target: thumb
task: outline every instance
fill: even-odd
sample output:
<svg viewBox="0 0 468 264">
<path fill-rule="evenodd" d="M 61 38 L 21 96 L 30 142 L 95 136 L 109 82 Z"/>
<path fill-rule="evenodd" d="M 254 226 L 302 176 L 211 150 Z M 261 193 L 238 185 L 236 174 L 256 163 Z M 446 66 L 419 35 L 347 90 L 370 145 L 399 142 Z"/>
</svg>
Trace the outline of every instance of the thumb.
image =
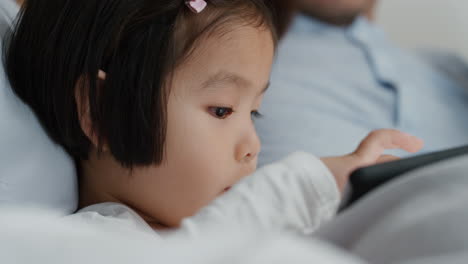
<svg viewBox="0 0 468 264">
<path fill-rule="evenodd" d="M 381 158 L 380 156 L 376 162 L 377 163 L 383 163 L 393 161 L 399 160 L 401 158 L 391 155 L 382 155 Z"/>
</svg>

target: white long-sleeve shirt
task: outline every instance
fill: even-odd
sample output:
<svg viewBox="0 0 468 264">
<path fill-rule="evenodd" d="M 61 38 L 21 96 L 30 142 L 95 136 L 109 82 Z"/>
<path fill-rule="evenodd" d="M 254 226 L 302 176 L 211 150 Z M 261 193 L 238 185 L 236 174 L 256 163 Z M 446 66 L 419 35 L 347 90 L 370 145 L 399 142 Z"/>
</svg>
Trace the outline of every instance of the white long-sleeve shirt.
<svg viewBox="0 0 468 264">
<path fill-rule="evenodd" d="M 333 176 L 326 166 L 317 157 L 304 153 L 295 153 L 281 161 L 262 168 L 250 176 L 245 178 L 226 193 L 201 210 L 194 216 L 184 220 L 179 228 L 171 231 L 155 231 L 135 212 L 127 206 L 116 203 L 105 203 L 89 206 L 66 218 L 77 226 L 85 224 L 111 235 L 112 243 L 120 243 L 118 239 L 112 237 L 117 234 L 129 240 L 142 242 L 140 238 L 136 239 L 134 234 L 139 233 L 150 239 L 150 247 L 145 238 L 145 249 L 150 248 L 152 255 L 143 257 L 145 261 L 151 260 L 154 255 L 160 260 L 165 259 L 164 263 L 176 263 L 180 260 L 193 263 L 338 263 L 364 263 L 352 256 L 328 244 L 310 237 L 294 236 L 298 233 L 309 234 L 316 230 L 320 225 L 334 216 L 340 200 L 340 195 Z M 102 250 L 96 257 L 104 257 Z M 111 257 L 123 253 L 115 252 Z"/>
<path fill-rule="evenodd" d="M 266 231 L 280 231 L 288 230 L 308 234 L 313 232 L 324 222 L 333 217 L 340 201 L 340 195 L 333 176 L 325 165 L 317 157 L 304 153 L 295 153 L 281 161 L 264 167 L 237 184 L 229 191 L 215 200 L 209 205 L 201 210 L 194 216 L 183 220 L 180 228 L 169 232 L 159 232 L 158 235 L 165 237 L 173 234 L 193 236 L 201 235 L 215 226 L 240 226 L 244 228 Z M 80 218 L 86 221 L 115 222 L 144 231 L 151 231 L 150 226 L 130 208 L 124 205 L 113 203 L 103 203 L 90 206 L 81 210 L 71 217 Z"/>
</svg>

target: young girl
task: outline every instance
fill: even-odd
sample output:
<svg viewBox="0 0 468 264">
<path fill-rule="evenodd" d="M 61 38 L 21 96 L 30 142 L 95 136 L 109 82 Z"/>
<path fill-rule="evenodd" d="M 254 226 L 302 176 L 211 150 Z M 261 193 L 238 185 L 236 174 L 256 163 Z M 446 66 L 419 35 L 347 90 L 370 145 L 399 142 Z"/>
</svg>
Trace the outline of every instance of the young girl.
<svg viewBox="0 0 468 264">
<path fill-rule="evenodd" d="M 76 216 L 106 222 L 116 221 L 160 233 L 161 229 L 179 227 L 186 230 L 199 230 L 231 220 L 264 228 L 293 228 L 305 231 L 313 231 L 334 213 L 349 173 L 356 167 L 373 164 L 389 157 L 379 157 L 385 148 L 401 148 L 415 152 L 422 146 L 420 140 L 397 131 L 383 130 L 372 133 L 361 145 L 355 153 L 341 157 L 319 159 L 306 153 L 295 154 L 282 161 L 254 172 L 260 147 L 252 119 L 260 116 L 258 110 L 267 87 L 277 39 L 274 9 L 269 1 L 255 0 L 177 0 L 48 0 L 46 4 L 40 1 L 26 1 L 9 42 L 6 54 L 6 71 L 15 93 L 33 109 L 52 139 L 62 146 L 75 158 L 79 170 L 80 208 Z M 239 183 L 246 175 L 254 174 Z"/>
</svg>

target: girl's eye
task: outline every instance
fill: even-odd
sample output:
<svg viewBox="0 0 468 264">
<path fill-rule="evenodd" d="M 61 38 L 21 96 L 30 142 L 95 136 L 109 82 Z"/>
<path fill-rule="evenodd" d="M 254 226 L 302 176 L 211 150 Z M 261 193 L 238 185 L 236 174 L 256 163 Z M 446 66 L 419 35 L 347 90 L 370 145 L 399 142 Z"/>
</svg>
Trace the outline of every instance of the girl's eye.
<svg viewBox="0 0 468 264">
<path fill-rule="evenodd" d="M 219 119 L 224 119 L 228 117 L 234 112 L 232 108 L 224 107 L 210 107 L 209 110 L 210 113 L 214 116 Z"/>
<path fill-rule="evenodd" d="M 255 110 L 251 112 L 251 115 L 252 119 L 258 119 L 263 117 L 263 115 L 259 112 L 256 110 Z"/>
</svg>

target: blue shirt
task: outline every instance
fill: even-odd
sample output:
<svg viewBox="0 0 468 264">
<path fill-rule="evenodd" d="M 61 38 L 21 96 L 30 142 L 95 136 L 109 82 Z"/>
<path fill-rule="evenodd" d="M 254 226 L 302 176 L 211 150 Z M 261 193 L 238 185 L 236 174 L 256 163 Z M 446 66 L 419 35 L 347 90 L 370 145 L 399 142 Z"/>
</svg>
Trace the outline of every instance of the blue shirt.
<svg viewBox="0 0 468 264">
<path fill-rule="evenodd" d="M 357 18 L 353 24 L 346 28 L 329 25 L 304 16 L 297 16 L 290 31 L 280 44 L 272 75 L 272 86 L 265 96 L 261 111 L 265 117 L 256 121 L 257 130 L 262 141 L 262 150 L 259 160 L 260 165 L 272 162 L 294 151 L 303 150 L 319 156 L 340 155 L 352 152 L 370 131 L 382 128 L 394 128 L 410 133 L 423 139 L 426 145 L 423 152 L 438 150 L 461 145 L 468 144 L 468 66 L 456 56 L 433 54 L 425 57 L 399 49 L 390 42 L 379 28 L 364 18 Z M 391 151 L 386 153 L 406 156 L 402 151 Z"/>
</svg>

